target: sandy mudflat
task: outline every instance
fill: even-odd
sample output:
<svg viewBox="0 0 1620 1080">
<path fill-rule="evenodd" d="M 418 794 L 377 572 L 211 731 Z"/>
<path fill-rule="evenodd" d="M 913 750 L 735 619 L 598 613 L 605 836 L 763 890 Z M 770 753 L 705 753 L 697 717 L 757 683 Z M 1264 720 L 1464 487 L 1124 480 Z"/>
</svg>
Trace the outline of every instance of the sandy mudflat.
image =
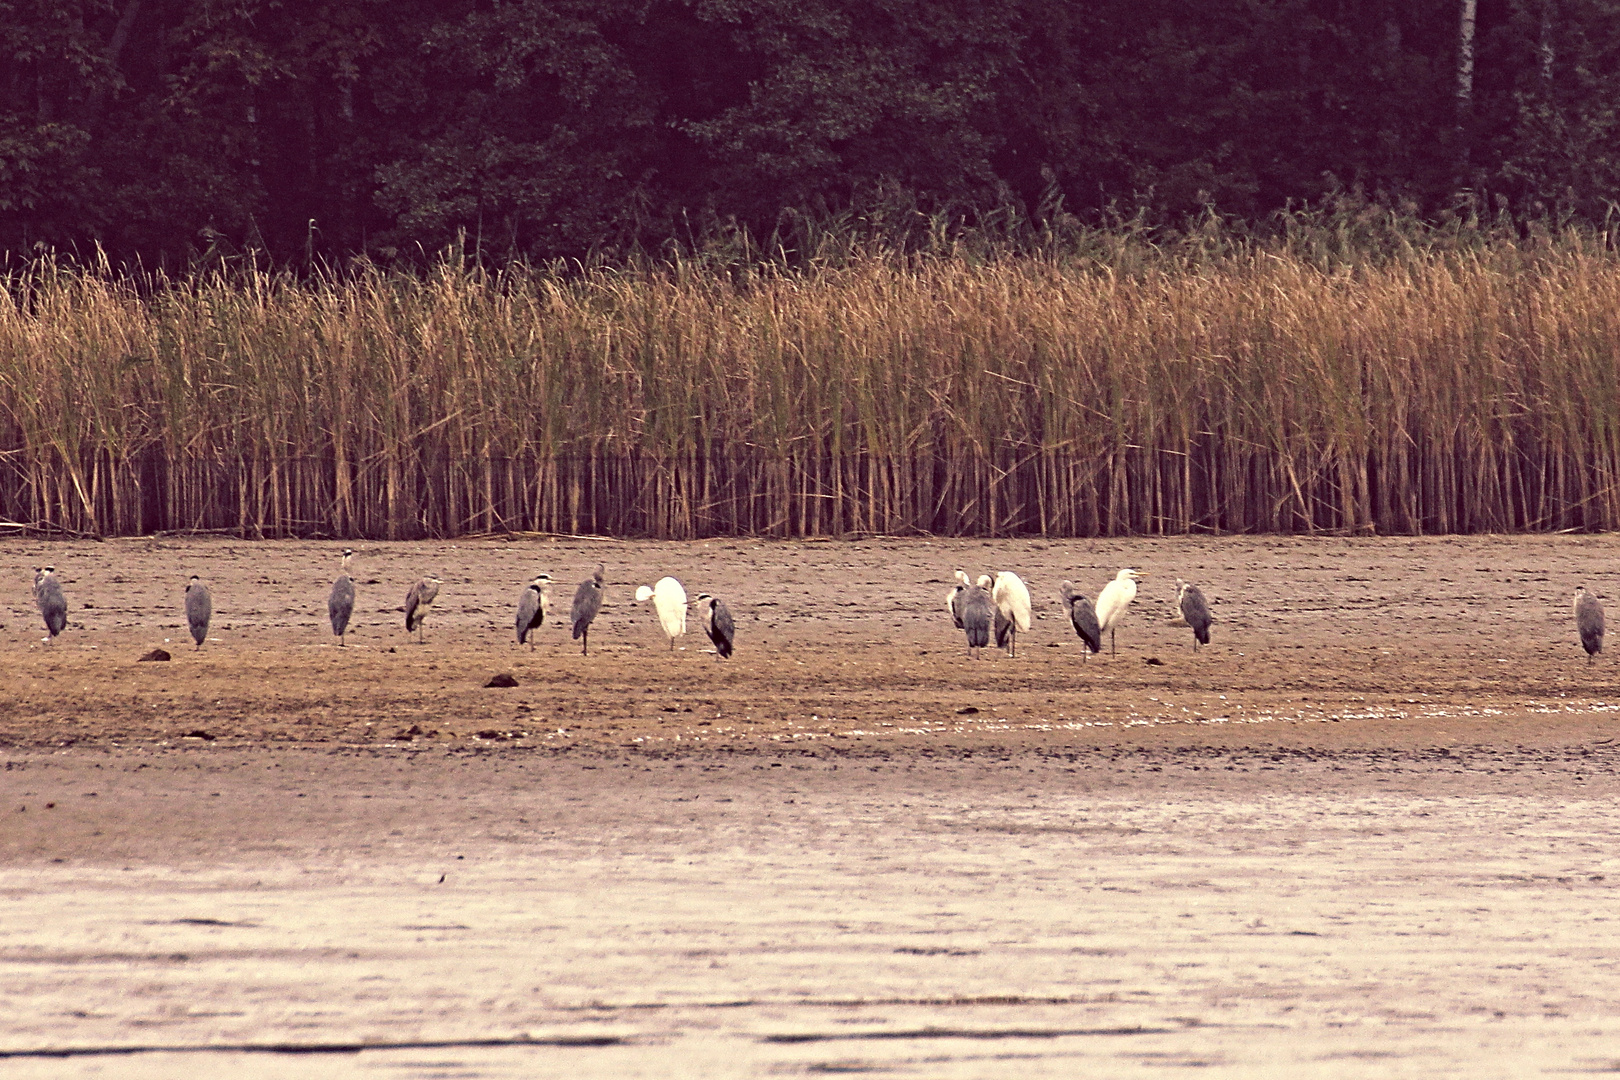
<svg viewBox="0 0 1620 1080">
<path fill-rule="evenodd" d="M 926 541 L 637 543 L 547 540 L 361 545 L 357 632 L 341 650 L 321 627 L 336 545 L 212 541 L 8 542 L 0 634 L 0 1051 L 145 1049 L 146 1053 L 0 1059 L 9 1076 L 401 1076 L 1158 1075 L 1180 1066 L 1242 1076 L 1563 1076 L 1620 1070 L 1616 667 L 1584 662 L 1567 609 L 1576 583 L 1615 597 L 1620 544 L 1604 536 L 1400 540 Z M 1023 573 L 1041 616 L 1017 657 L 969 662 L 940 602 L 955 567 Z M 549 622 L 532 652 L 510 642 L 510 611 L 522 580 L 543 569 L 557 577 L 556 607 L 600 559 L 611 589 L 587 659 Z M 673 654 L 632 587 L 668 572 L 727 598 L 740 618 L 738 656 L 721 664 L 694 633 Z M 1063 576 L 1093 593 L 1120 564 L 1153 572 L 1120 632 L 1120 655 L 1084 662 L 1054 600 Z M 1193 655 L 1188 631 L 1166 625 L 1175 575 L 1200 582 L 1220 615 L 1214 647 Z M 27 593 L 31 566 L 55 561 L 72 605 L 70 631 L 47 649 Z M 179 592 L 193 570 L 214 585 L 216 641 L 193 653 L 180 623 Z M 397 610 L 415 574 L 445 577 L 424 647 L 407 643 Z M 134 662 L 166 638 L 173 662 Z M 494 672 L 514 673 L 518 688 L 483 689 Z"/>
</svg>

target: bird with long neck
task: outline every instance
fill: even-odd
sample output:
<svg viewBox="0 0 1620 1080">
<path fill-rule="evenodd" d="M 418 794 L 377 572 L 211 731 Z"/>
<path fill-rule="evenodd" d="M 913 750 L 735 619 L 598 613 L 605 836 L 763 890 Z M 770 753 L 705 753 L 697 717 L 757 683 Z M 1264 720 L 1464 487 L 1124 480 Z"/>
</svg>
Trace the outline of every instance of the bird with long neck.
<svg viewBox="0 0 1620 1080">
<path fill-rule="evenodd" d="M 355 600 L 355 586 L 349 572 L 350 563 L 354 555 L 353 549 L 345 548 L 342 552 L 342 559 L 340 573 L 331 586 L 328 601 L 329 618 L 334 636 L 340 637 L 340 646 L 346 646 L 346 632 L 353 612 Z"/>
<path fill-rule="evenodd" d="M 1095 607 L 1100 632 L 1105 631 L 1109 634 L 1111 655 L 1117 653 L 1116 635 L 1118 623 L 1137 594 L 1137 580 L 1150 576 L 1130 568 L 1120 569 L 1115 578 L 1106 585 L 1099 595 Z"/>
<path fill-rule="evenodd" d="M 979 658 L 982 654 L 982 649 L 990 645 L 993 622 L 996 616 L 996 606 L 990 592 L 991 581 L 987 575 L 982 575 L 963 591 L 958 602 L 962 628 L 966 634 L 969 658 Z"/>
<path fill-rule="evenodd" d="M 527 640 L 532 650 L 535 644 L 529 634 L 543 624 L 549 605 L 549 586 L 552 580 L 549 574 L 542 573 L 533 578 L 525 588 L 519 598 L 516 621 L 517 642 L 521 645 Z"/>
<path fill-rule="evenodd" d="M 962 596 L 967 589 L 973 586 L 965 571 L 959 569 L 954 572 L 956 583 L 945 593 L 945 608 L 952 617 L 956 629 L 964 629 L 960 610 L 960 603 Z"/>
<path fill-rule="evenodd" d="M 213 608 L 210 588 L 195 574 L 190 577 L 185 591 L 184 604 L 189 630 L 199 651 L 206 638 L 211 620 Z"/>
<path fill-rule="evenodd" d="M 588 635 L 590 627 L 602 606 L 605 577 L 605 565 L 599 564 L 591 578 L 582 581 L 576 590 L 571 610 L 572 637 L 582 641 L 582 655 L 588 655 Z"/>
<path fill-rule="evenodd" d="M 1596 596 L 1582 586 L 1577 588 L 1573 602 L 1574 614 L 1581 643 L 1587 654 L 1589 664 L 1601 652 L 1605 630 L 1604 611 Z"/>
<path fill-rule="evenodd" d="M 45 642 L 51 643 L 66 629 L 67 615 L 67 604 L 60 580 L 56 576 L 54 565 L 48 565 L 36 571 L 34 589 L 35 597 L 47 631 Z"/>
<path fill-rule="evenodd" d="M 701 615 L 705 632 L 715 647 L 717 659 L 727 659 L 732 655 L 734 648 L 735 624 L 729 609 L 723 601 L 707 593 L 700 593 L 696 599 Z"/>
<path fill-rule="evenodd" d="M 662 629 L 669 640 L 671 651 L 675 649 L 676 639 L 686 633 L 687 599 L 685 591 L 680 582 L 673 577 L 666 576 L 657 581 L 653 587 L 643 585 L 638 587 L 634 596 L 639 603 L 651 600 Z"/>
<path fill-rule="evenodd" d="M 1064 579 L 1059 586 L 1060 597 L 1070 617 L 1073 627 L 1085 646 L 1082 651 L 1083 661 L 1088 661 L 1090 654 L 1100 652 L 1101 644 L 1101 632 L 1096 612 L 1090 599 L 1078 593 L 1070 581 Z"/>
<path fill-rule="evenodd" d="M 1031 598 L 1028 590 L 1021 578 L 1015 573 L 1001 570 L 995 577 L 991 595 L 997 609 L 995 624 L 997 645 L 1006 648 L 1009 656 L 1016 656 L 1016 638 L 1018 633 L 1027 632 L 1031 625 Z"/>
<path fill-rule="evenodd" d="M 1193 648 L 1196 652 L 1200 644 L 1208 645 L 1210 641 L 1210 626 L 1214 621 L 1203 593 L 1198 586 L 1190 584 L 1178 578 L 1176 582 L 1177 588 L 1177 605 L 1180 612 L 1179 622 L 1190 627 L 1194 634 Z"/>
<path fill-rule="evenodd" d="M 408 592 L 405 604 L 405 624 L 408 634 L 415 632 L 421 637 L 419 643 L 425 644 L 425 634 L 423 627 L 428 611 L 438 594 L 442 579 L 432 576 L 428 576 L 419 580 Z"/>
</svg>

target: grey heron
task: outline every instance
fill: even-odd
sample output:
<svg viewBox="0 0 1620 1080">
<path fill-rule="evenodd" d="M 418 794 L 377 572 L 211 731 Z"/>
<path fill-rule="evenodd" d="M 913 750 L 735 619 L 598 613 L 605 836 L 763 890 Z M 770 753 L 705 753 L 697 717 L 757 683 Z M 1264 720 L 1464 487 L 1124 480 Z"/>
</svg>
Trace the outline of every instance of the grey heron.
<svg viewBox="0 0 1620 1080">
<path fill-rule="evenodd" d="M 962 628 L 965 632 L 970 657 L 979 657 L 978 651 L 990 644 L 993 620 L 996 616 L 996 606 L 990 592 L 985 586 L 989 584 L 989 577 L 981 575 L 974 584 L 963 590 L 958 602 Z"/>
<path fill-rule="evenodd" d="M 676 639 L 686 633 L 687 607 L 687 596 L 681 583 L 673 577 L 667 576 L 659 579 L 653 587 L 642 585 L 637 588 L 635 598 L 638 603 L 651 600 L 663 632 L 669 639 L 671 651 L 675 649 Z"/>
<path fill-rule="evenodd" d="M 726 659 L 732 655 L 734 647 L 735 624 L 731 614 L 723 601 L 707 593 L 700 593 L 695 601 L 699 606 L 705 632 L 715 646 L 717 659 Z"/>
<path fill-rule="evenodd" d="M 1101 652 L 1101 630 L 1095 609 L 1090 599 L 1078 593 L 1070 581 L 1065 580 L 1060 583 L 1059 591 L 1064 606 L 1068 612 L 1076 633 L 1081 639 L 1085 647 L 1082 653 L 1083 659 L 1088 659 L 1090 654 Z"/>
<path fill-rule="evenodd" d="M 964 629 L 960 609 L 960 603 L 963 593 L 973 585 L 965 571 L 959 569 L 954 572 L 957 583 L 945 594 L 945 606 L 947 611 L 952 617 L 956 629 Z"/>
<path fill-rule="evenodd" d="M 1601 652 L 1605 630 L 1604 614 L 1602 606 L 1594 595 L 1581 586 L 1576 589 L 1573 606 L 1576 623 L 1582 645 L 1588 655 L 1588 663 L 1592 661 L 1594 655 Z"/>
<path fill-rule="evenodd" d="M 415 632 L 419 635 L 419 643 L 425 644 L 425 634 L 423 627 L 428 610 L 438 595 L 442 580 L 432 576 L 426 576 L 415 583 L 408 592 L 405 602 L 405 624 L 408 634 Z"/>
<path fill-rule="evenodd" d="M 516 621 L 517 642 L 521 645 L 527 640 L 533 650 L 533 640 L 528 640 L 530 632 L 538 628 L 543 624 L 549 604 L 549 587 L 551 580 L 549 574 L 542 573 L 533 578 L 525 588 L 519 598 Z"/>
<path fill-rule="evenodd" d="M 1202 591 L 1196 586 L 1177 579 L 1177 602 L 1181 615 L 1181 621 L 1193 629 L 1194 637 L 1193 648 L 1195 652 L 1200 644 L 1207 645 L 1210 641 L 1210 626 L 1214 620 Z"/>
<path fill-rule="evenodd" d="M 1015 573 L 1008 571 L 997 572 L 992 590 L 992 597 L 997 609 L 995 623 L 996 641 L 998 646 L 1007 648 L 1009 656 L 1016 656 L 1016 637 L 1018 633 L 1027 632 L 1031 624 L 1031 600 L 1029 592 L 1021 578 Z"/>
<path fill-rule="evenodd" d="M 213 609 L 210 589 L 195 573 L 190 578 L 185 590 L 184 603 L 188 626 L 197 648 L 200 649 L 207 636 Z"/>
<path fill-rule="evenodd" d="M 1115 638 L 1118 623 L 1137 593 L 1137 580 L 1150 576 L 1130 568 L 1120 569 L 1114 580 L 1110 581 L 1100 593 L 1095 608 L 1100 632 L 1105 631 L 1109 633 L 1111 654 L 1118 653 Z"/>
<path fill-rule="evenodd" d="M 34 589 L 35 597 L 47 630 L 46 642 L 51 642 L 66 628 L 67 614 L 67 605 L 61 583 L 55 575 L 55 565 L 48 565 L 36 571 Z"/>
<path fill-rule="evenodd" d="M 588 655 L 588 633 L 590 626 L 601 609 L 605 576 L 605 564 L 599 564 L 592 576 L 581 583 L 576 590 L 571 609 L 572 637 L 582 640 L 582 655 Z"/>
<path fill-rule="evenodd" d="M 349 573 L 349 566 L 354 554 L 353 549 L 345 548 L 342 552 L 342 560 L 340 573 L 333 583 L 328 597 L 328 610 L 333 634 L 340 637 L 340 646 L 346 645 L 346 631 L 353 612 L 355 600 L 355 590 L 354 583 Z"/>
</svg>

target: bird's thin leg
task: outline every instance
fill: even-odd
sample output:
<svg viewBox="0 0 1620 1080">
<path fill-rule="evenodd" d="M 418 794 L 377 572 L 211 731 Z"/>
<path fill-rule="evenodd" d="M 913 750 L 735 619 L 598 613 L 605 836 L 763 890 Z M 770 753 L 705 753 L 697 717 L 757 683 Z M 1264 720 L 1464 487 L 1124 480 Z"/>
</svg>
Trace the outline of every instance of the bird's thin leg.
<svg viewBox="0 0 1620 1080">
<path fill-rule="evenodd" d="M 582 641 L 582 655 L 588 655 L 588 630 L 581 634 Z"/>
</svg>

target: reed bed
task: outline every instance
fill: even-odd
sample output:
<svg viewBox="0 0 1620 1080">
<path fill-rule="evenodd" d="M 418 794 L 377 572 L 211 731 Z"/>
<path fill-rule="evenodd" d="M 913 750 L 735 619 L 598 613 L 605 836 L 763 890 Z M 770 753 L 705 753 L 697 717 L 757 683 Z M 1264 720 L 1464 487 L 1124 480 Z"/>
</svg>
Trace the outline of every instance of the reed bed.
<svg viewBox="0 0 1620 1080">
<path fill-rule="evenodd" d="M 0 294 L 0 516 L 13 525 L 104 535 L 223 529 L 249 536 L 438 537 L 509 530 L 647 536 L 908 534 L 1073 536 L 1215 532 L 1429 533 L 1613 528 L 1620 524 L 1619 258 L 1599 245 L 1507 243 L 1345 264 L 1279 248 L 1241 247 L 1206 257 L 859 257 L 811 269 L 714 270 L 697 261 L 631 269 L 486 273 L 448 261 L 421 275 L 367 269 L 317 282 L 261 273 L 144 282 L 42 262 L 10 276 Z"/>
</svg>

